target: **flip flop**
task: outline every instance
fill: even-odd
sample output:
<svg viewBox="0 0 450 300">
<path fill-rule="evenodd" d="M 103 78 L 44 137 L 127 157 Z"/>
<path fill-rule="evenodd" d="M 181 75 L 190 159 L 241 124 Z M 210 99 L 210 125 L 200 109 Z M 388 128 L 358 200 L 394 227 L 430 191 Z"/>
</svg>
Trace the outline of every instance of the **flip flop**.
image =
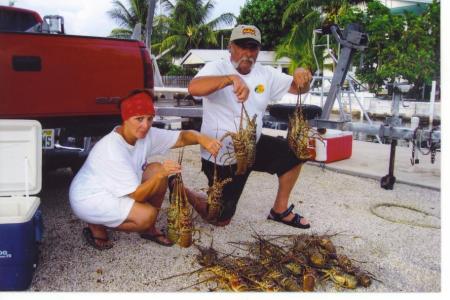
<svg viewBox="0 0 450 300">
<path fill-rule="evenodd" d="M 159 234 L 141 233 L 140 236 L 141 238 L 152 241 L 163 246 L 170 247 L 174 245 L 172 242 L 165 242 L 165 241 L 159 238 L 164 237 L 165 237 L 165 234 L 161 233 Z"/>
<path fill-rule="evenodd" d="M 107 242 L 110 240 L 108 238 L 104 238 L 94 237 L 94 236 L 90 228 L 89 227 L 85 227 L 84 229 L 83 227 L 83 235 L 87 243 L 96 249 L 101 251 L 110 249 L 114 246 L 111 244 L 105 244 L 101 245 L 96 243 L 96 241 L 100 241 Z"/>
</svg>

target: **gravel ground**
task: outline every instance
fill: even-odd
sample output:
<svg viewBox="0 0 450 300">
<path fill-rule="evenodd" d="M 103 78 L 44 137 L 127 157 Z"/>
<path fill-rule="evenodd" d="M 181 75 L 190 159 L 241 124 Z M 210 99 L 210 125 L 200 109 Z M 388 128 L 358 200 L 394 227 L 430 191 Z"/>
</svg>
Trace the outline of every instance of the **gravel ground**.
<svg viewBox="0 0 450 300">
<path fill-rule="evenodd" d="M 228 227 L 217 228 L 204 222 L 199 218 L 195 219 L 195 226 L 201 230 L 201 243 L 208 246 L 213 236 L 214 248 L 230 254 L 235 248 L 226 242 L 252 240 L 253 229 L 261 234 L 340 233 L 332 239 L 340 251 L 356 260 L 364 262 L 363 267 L 374 274 L 381 282 L 374 281 L 370 288 L 358 288 L 356 292 L 441 292 L 441 230 L 390 222 L 371 214 L 370 207 L 380 203 L 394 203 L 421 209 L 432 216 L 425 216 L 399 208 L 378 207 L 377 212 L 390 218 L 421 223 L 440 227 L 441 192 L 397 183 L 392 191 L 381 189 L 378 181 L 336 173 L 308 164 L 303 167 L 300 179 L 293 191 L 290 201 L 311 221 L 312 227 L 308 230 L 302 230 L 265 220 L 276 194 L 277 182 L 276 176 L 255 172 L 250 177 L 239 203 L 236 215 Z M 41 247 L 40 260 L 30 291 L 91 292 L 175 292 L 196 282 L 197 275 L 176 277 L 171 279 L 164 278 L 198 269 L 195 259 L 197 251 L 194 247 L 185 249 L 175 246 L 168 248 L 140 239 L 138 235 L 119 232 L 110 232 L 114 246 L 111 250 L 100 252 L 87 245 L 82 238 L 81 232 L 85 224 L 76 218 L 71 211 L 68 199 L 68 188 L 73 175 L 69 169 L 63 169 L 45 174 L 43 189 L 40 196 L 44 218 L 45 234 Z M 199 152 L 196 146 L 185 148 L 183 177 L 187 185 L 196 189 L 206 188 L 206 178 L 200 171 Z M 166 227 L 166 200 L 158 221 L 160 227 Z M 185 289 L 183 291 L 208 291 L 207 285 Z M 338 291 L 332 286 L 327 286 L 319 289 L 326 292 Z M 179 150 L 170 152 L 169 157 L 176 159 Z"/>
</svg>

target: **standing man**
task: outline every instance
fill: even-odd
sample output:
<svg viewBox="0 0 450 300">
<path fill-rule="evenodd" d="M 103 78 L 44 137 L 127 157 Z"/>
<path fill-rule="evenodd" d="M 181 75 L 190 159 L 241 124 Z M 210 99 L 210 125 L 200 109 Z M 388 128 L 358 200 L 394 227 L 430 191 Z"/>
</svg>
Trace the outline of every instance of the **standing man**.
<svg viewBox="0 0 450 300">
<path fill-rule="evenodd" d="M 214 221 L 214 225 L 223 226 L 229 224 L 235 212 L 237 204 L 251 170 L 277 174 L 279 182 L 278 190 L 274 204 L 268 215 L 268 219 L 276 221 L 299 228 L 310 228 L 309 222 L 299 214 L 292 212 L 294 205 L 287 206 L 291 192 L 298 178 L 304 161 L 297 159 L 288 146 L 287 141 L 262 134 L 262 119 L 270 100 L 280 99 L 288 92 L 296 94 L 308 92 L 312 76 L 310 72 L 302 68 L 297 68 L 292 76 L 283 73 L 269 66 L 263 66 L 256 62 L 261 46 L 261 35 L 259 29 L 251 25 L 238 25 L 232 30 L 229 47 L 230 58 L 208 63 L 199 72 L 189 85 L 189 92 L 194 96 L 203 97 L 203 120 L 201 131 L 205 135 L 219 138 L 224 135 L 227 131 L 236 132 L 241 112 L 241 103 L 243 103 L 250 117 L 257 114 L 257 135 L 256 158 L 253 168 L 243 175 L 235 175 L 236 161 L 230 161 L 226 154 L 233 145 L 230 137 L 223 141 L 224 145 L 217 156 L 218 174 L 221 179 L 231 177 L 233 181 L 224 187 L 222 201 L 222 212 L 218 220 Z M 214 167 L 215 159 L 203 147 L 201 151 L 202 161 L 202 170 L 208 178 L 210 187 L 213 182 Z M 205 218 L 206 212 L 206 197 L 189 190 L 188 195 L 195 209 Z"/>
</svg>

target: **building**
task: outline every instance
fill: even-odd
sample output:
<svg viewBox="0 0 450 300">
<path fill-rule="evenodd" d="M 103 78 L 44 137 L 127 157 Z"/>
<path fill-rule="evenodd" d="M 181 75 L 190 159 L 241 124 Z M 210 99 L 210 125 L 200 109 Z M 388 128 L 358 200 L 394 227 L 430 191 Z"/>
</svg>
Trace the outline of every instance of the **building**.
<svg viewBox="0 0 450 300">
<path fill-rule="evenodd" d="M 198 68 L 201 67 L 208 62 L 217 60 L 218 59 L 229 59 L 229 54 L 228 50 L 202 49 L 191 49 L 184 56 L 180 61 L 180 65 L 184 67 Z M 290 64 L 291 60 L 285 57 L 275 60 L 275 51 L 260 51 L 258 56 L 257 61 L 263 65 L 269 65 L 286 72 L 286 71 Z"/>
<path fill-rule="evenodd" d="M 432 0 L 378 0 L 387 7 L 390 8 L 392 13 L 395 14 L 402 14 L 406 11 L 411 12 L 418 14 L 420 14 L 424 12 L 427 6 L 433 2 Z"/>
</svg>

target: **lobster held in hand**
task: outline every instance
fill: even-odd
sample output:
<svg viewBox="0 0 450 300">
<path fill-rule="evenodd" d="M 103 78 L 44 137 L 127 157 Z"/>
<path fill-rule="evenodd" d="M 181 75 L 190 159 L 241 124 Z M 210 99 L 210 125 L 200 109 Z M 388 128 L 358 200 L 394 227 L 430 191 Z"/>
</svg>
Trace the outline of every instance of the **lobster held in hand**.
<svg viewBox="0 0 450 300">
<path fill-rule="evenodd" d="M 256 155 L 256 119 L 257 115 L 256 114 L 250 119 L 243 103 L 241 109 L 240 123 L 239 128 L 237 133 L 232 132 L 228 132 L 220 138 L 221 143 L 226 137 L 230 136 L 232 140 L 234 149 L 234 155 L 237 164 L 236 175 L 242 175 L 246 173 L 253 165 L 255 161 Z M 245 129 L 243 125 L 244 118 L 247 120 L 247 124 Z M 225 160 L 231 159 L 231 154 L 227 154 L 230 156 Z"/>
<path fill-rule="evenodd" d="M 218 178 L 217 171 L 217 166 L 215 163 L 214 167 L 214 171 L 213 182 L 212 186 L 208 188 L 207 195 L 208 195 L 207 200 L 207 219 L 210 221 L 215 221 L 220 215 L 222 208 L 222 198 L 223 190 L 224 186 L 233 180 L 230 178 L 226 178 L 222 180 Z"/>
<path fill-rule="evenodd" d="M 288 144 L 291 150 L 296 156 L 299 160 L 306 160 L 311 158 L 310 145 L 309 141 L 314 138 L 323 143 L 323 139 L 317 131 L 309 126 L 308 121 L 304 118 L 301 103 L 300 92 L 297 98 L 297 102 L 294 113 L 289 117 L 287 138 Z"/>
<path fill-rule="evenodd" d="M 193 224 L 192 219 L 193 210 L 188 203 L 188 200 L 181 173 L 175 175 L 173 187 L 169 199 L 170 203 L 167 216 L 168 230 L 168 238 L 173 242 L 177 244 L 181 247 L 190 247 L 192 243 Z M 178 161 L 181 166 L 181 162 L 182 162 L 184 147 L 180 153 Z"/>
</svg>

